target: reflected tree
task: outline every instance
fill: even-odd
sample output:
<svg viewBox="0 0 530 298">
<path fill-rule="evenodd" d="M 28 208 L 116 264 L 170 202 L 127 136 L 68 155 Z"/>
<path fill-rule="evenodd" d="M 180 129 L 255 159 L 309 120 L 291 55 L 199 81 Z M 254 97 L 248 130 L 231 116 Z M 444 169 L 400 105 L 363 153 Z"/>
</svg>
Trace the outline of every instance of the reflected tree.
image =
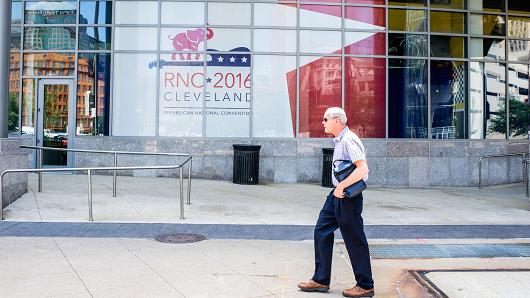
<svg viewBox="0 0 530 298">
<path fill-rule="evenodd" d="M 16 131 L 18 126 L 19 102 L 18 104 L 18 93 L 11 92 L 9 93 L 8 104 L 8 130 L 11 131 Z"/>
<path fill-rule="evenodd" d="M 509 101 L 509 122 L 510 126 L 509 129 L 510 135 L 514 137 L 527 135 L 530 123 L 530 106 L 526 103 L 519 101 L 512 97 L 511 97 Z M 490 132 L 496 132 L 504 134 L 506 133 L 506 109 L 504 106 L 499 112 L 499 116 L 495 117 L 492 117 L 492 124 L 490 128 Z"/>
</svg>

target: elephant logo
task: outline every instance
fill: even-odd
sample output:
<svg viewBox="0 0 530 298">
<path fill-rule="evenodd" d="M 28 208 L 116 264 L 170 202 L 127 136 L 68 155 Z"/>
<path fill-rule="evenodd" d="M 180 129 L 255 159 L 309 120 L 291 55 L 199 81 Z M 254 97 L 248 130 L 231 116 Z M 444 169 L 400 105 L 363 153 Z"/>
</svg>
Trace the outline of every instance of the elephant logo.
<svg viewBox="0 0 530 298">
<path fill-rule="evenodd" d="M 187 53 L 187 59 L 185 59 L 183 51 L 198 51 L 200 43 L 213 38 L 214 34 L 213 30 L 208 27 L 206 35 L 205 37 L 205 29 L 201 28 L 193 30 L 191 29 L 184 32 L 178 34 L 173 38 L 169 34 L 168 38 L 172 40 L 174 49 L 174 53 L 172 55 L 172 60 L 177 60 L 176 58 L 177 52 L 179 52 L 180 60 L 191 60 L 191 53 Z M 195 60 L 199 60 L 200 53 L 195 54 Z"/>
</svg>

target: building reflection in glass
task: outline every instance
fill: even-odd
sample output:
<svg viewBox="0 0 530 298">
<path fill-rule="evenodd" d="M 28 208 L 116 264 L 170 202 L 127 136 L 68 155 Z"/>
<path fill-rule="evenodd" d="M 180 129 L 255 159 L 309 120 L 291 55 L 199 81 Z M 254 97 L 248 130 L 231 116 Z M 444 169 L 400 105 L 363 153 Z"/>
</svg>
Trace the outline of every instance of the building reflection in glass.
<svg viewBox="0 0 530 298">
<path fill-rule="evenodd" d="M 467 99 L 466 86 L 466 62 L 454 61 L 441 61 L 431 60 L 431 112 L 432 129 L 431 134 L 433 139 L 455 139 L 466 138 L 466 103 Z"/>
<path fill-rule="evenodd" d="M 324 113 L 328 107 L 341 106 L 341 85 L 341 57 L 323 57 L 311 62 L 314 58 L 312 57 L 304 57 L 303 62 L 307 61 L 310 62 L 300 68 L 300 80 L 299 84 L 300 88 L 299 115 L 299 137 L 326 137 L 322 125 L 322 118 Z"/>
<path fill-rule="evenodd" d="M 25 53 L 24 55 L 23 74 L 27 76 L 69 76 L 74 74 L 75 60 L 73 53 L 67 53 L 48 52 L 44 53 Z"/>
<path fill-rule="evenodd" d="M 108 112 L 110 93 L 110 54 L 80 53 L 78 60 L 78 75 L 76 101 L 76 134 L 81 135 L 108 135 L 109 131 L 109 116 Z"/>
<path fill-rule="evenodd" d="M 428 117 L 427 92 L 427 60 L 405 59 L 389 59 L 389 80 L 388 95 L 389 101 L 388 122 L 389 138 L 428 138 Z"/>
</svg>

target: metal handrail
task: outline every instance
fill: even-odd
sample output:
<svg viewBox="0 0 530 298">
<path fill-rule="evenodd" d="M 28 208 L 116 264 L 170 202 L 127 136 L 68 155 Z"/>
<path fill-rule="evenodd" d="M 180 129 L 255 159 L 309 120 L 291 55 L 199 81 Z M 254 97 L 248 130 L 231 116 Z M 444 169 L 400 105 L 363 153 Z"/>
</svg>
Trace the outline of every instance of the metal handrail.
<svg viewBox="0 0 530 298">
<path fill-rule="evenodd" d="M 42 193 L 42 172 L 64 172 L 87 171 L 88 181 L 88 188 L 89 220 L 93 222 L 92 209 L 92 171 L 97 170 L 114 170 L 113 185 L 113 197 L 116 197 L 117 174 L 117 170 L 167 169 L 179 169 L 180 191 L 180 219 L 184 219 L 184 198 L 183 175 L 183 166 L 189 162 L 188 171 L 188 175 L 187 204 L 191 204 L 191 183 L 192 161 L 192 155 L 188 154 L 174 153 L 162 153 L 140 152 L 116 151 L 93 150 L 79 149 L 53 148 L 49 147 L 27 146 L 20 146 L 20 148 L 24 148 L 38 150 L 38 164 L 39 168 L 35 169 L 12 169 L 4 171 L 0 175 L 0 220 L 4 220 L 3 205 L 3 178 L 6 173 L 22 173 L 26 172 L 30 173 L 34 172 L 39 174 L 38 185 L 38 191 Z M 114 167 L 93 167 L 71 168 L 42 168 L 42 150 L 59 151 L 64 151 L 90 153 L 101 153 L 114 154 Z M 185 161 L 176 166 L 137 166 L 117 167 L 117 157 L 119 154 L 140 155 L 154 155 L 187 157 Z"/>
<path fill-rule="evenodd" d="M 183 166 L 187 161 L 178 166 L 147 166 L 125 167 L 99 167 L 77 168 L 58 168 L 36 169 L 14 169 L 6 170 L 0 174 L 0 207 L 1 211 L 0 219 L 3 220 L 4 218 L 3 205 L 3 183 L 4 175 L 8 173 L 12 173 L 37 172 L 41 173 L 44 172 L 57 172 L 66 171 L 70 172 L 77 171 L 87 171 L 88 183 L 88 197 L 89 217 L 89 221 L 93 221 L 92 210 L 92 177 L 91 172 L 94 170 L 123 170 L 146 169 L 174 169 L 178 168 L 180 173 L 179 177 L 180 183 L 180 219 L 184 219 L 184 205 L 183 182 Z M 190 157 L 188 160 L 192 159 Z"/>
<path fill-rule="evenodd" d="M 482 187 L 482 160 L 488 158 L 504 157 L 515 156 L 522 156 L 523 161 L 527 153 L 522 152 L 520 153 L 503 154 L 495 155 L 488 155 L 480 157 L 479 164 L 479 189 L 483 188 Z"/>
<path fill-rule="evenodd" d="M 191 204 L 190 194 L 191 192 L 191 183 L 192 161 L 192 154 L 175 153 L 153 152 L 143 152 L 121 151 L 98 150 L 82 149 L 78 149 L 56 148 L 51 147 L 31 146 L 21 145 L 20 148 L 24 148 L 29 149 L 38 150 L 37 153 L 38 169 L 42 168 L 42 160 L 43 162 L 42 153 L 43 150 L 54 151 L 78 152 L 83 153 L 93 153 L 114 154 L 114 167 L 118 167 L 118 155 L 139 155 L 162 156 L 167 156 L 190 157 L 185 162 L 180 165 L 183 165 L 189 161 L 190 162 L 188 170 L 188 183 L 187 204 Z M 113 197 L 117 196 L 116 192 L 117 186 L 117 170 L 114 170 L 113 177 Z M 42 192 L 42 172 L 38 172 L 38 192 Z"/>
</svg>

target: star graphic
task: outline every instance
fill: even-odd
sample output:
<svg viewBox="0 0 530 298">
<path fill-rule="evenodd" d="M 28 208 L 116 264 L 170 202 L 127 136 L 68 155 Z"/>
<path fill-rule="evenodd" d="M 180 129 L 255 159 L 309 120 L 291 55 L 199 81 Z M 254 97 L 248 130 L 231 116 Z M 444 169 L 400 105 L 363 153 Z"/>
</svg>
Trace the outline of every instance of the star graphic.
<svg viewBox="0 0 530 298">
<path fill-rule="evenodd" d="M 207 79 L 207 83 L 211 83 L 212 79 L 208 77 Z"/>
<path fill-rule="evenodd" d="M 224 58 L 223 60 L 223 57 L 219 56 L 218 58 L 218 62 L 223 62 Z"/>
<path fill-rule="evenodd" d="M 231 63 L 235 63 L 235 59 L 233 56 L 229 58 Z"/>
<path fill-rule="evenodd" d="M 245 57 L 244 57 L 240 60 L 242 60 L 242 63 L 246 63 L 247 62 L 247 58 Z"/>
</svg>

